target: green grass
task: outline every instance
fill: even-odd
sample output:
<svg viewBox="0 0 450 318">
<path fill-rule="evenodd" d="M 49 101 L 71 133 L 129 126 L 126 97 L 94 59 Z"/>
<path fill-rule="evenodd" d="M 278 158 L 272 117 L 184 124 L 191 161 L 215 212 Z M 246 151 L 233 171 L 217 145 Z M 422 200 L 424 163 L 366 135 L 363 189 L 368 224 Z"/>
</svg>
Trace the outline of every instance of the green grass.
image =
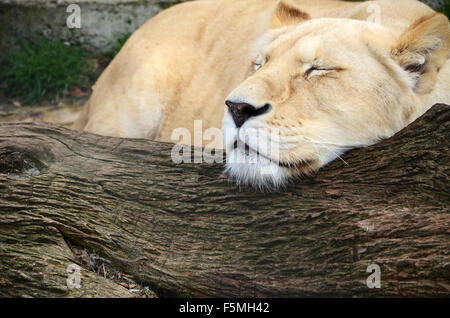
<svg viewBox="0 0 450 318">
<path fill-rule="evenodd" d="M 69 47 L 59 40 L 52 41 L 41 37 L 35 41 L 20 40 L 21 49 L 11 56 L 5 65 L 0 71 L 0 77 L 4 79 L 4 93 L 7 97 L 16 99 L 25 104 L 33 104 L 41 101 L 45 98 L 54 98 L 66 90 L 70 90 L 72 87 L 81 85 L 89 74 L 90 69 L 83 51 L 77 47 Z"/>
</svg>

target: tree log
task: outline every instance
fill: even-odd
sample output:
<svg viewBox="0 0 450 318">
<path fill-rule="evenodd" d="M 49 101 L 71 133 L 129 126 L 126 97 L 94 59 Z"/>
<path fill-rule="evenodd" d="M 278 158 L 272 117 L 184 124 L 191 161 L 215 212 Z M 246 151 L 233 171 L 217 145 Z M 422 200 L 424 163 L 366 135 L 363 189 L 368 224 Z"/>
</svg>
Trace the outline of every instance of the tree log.
<svg viewBox="0 0 450 318">
<path fill-rule="evenodd" d="M 73 251 L 74 246 L 96 251 L 115 267 L 156 291 L 159 296 L 265 297 L 342 296 L 450 296 L 449 168 L 450 106 L 437 104 L 423 116 L 391 138 L 372 146 L 354 150 L 329 165 L 314 175 L 297 181 L 285 191 L 263 193 L 250 189 L 240 189 L 221 176 L 222 164 L 174 164 L 171 159 L 172 144 L 151 141 L 114 138 L 78 132 L 48 124 L 24 123 L 0 123 L 0 296 L 89 297 L 132 297 L 132 293 L 113 281 L 86 269 L 81 268 L 81 288 L 69 288 L 66 281 L 68 265 L 79 262 Z M 367 283 L 371 263 L 380 266 L 381 288 L 369 288 Z"/>
</svg>

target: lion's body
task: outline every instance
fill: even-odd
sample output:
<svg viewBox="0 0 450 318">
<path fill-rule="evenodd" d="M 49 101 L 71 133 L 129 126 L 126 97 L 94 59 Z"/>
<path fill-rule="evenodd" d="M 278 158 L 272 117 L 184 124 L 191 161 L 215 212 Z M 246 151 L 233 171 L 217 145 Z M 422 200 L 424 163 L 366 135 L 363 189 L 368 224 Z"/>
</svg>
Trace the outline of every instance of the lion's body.
<svg viewBox="0 0 450 318">
<path fill-rule="evenodd" d="M 202 120 L 202 130 L 212 127 L 221 128 L 225 109 L 224 101 L 231 92 L 253 74 L 251 61 L 266 33 L 278 23 L 273 18 L 279 0 L 200 0 L 177 5 L 152 18 L 133 34 L 116 57 L 100 77 L 91 97 L 73 128 L 104 135 L 138 138 L 147 138 L 170 142 L 172 131 L 176 128 L 185 127 L 194 135 L 194 120 Z M 334 51 L 339 56 L 347 54 L 355 57 L 346 65 L 366 63 L 365 75 L 370 74 L 380 87 L 378 93 L 399 94 L 395 98 L 400 103 L 415 99 L 408 108 L 400 113 L 388 113 L 383 116 L 399 116 L 399 122 L 385 124 L 378 113 L 374 113 L 373 120 L 381 132 L 369 138 L 362 132 L 360 145 L 373 143 L 377 138 L 391 135 L 419 116 L 435 102 L 450 102 L 450 62 L 446 60 L 438 69 L 439 73 L 434 76 L 433 87 L 414 97 L 400 91 L 395 93 L 385 87 L 386 77 L 377 77 L 374 73 L 384 71 L 367 58 L 371 53 L 361 47 L 345 49 L 340 36 L 352 38 L 355 29 L 367 28 L 367 33 L 374 33 L 378 26 L 366 23 L 350 22 L 356 20 L 365 21 L 378 13 L 383 27 L 383 33 L 374 42 L 386 43 L 399 36 L 418 19 L 434 13 L 431 9 L 417 1 L 409 0 L 385 0 L 360 3 L 331 0 L 292 0 L 293 4 L 307 16 L 312 33 L 329 32 L 329 27 L 325 28 L 332 20 L 319 18 L 350 18 L 337 20 L 336 27 L 343 30 L 334 37 L 328 37 L 324 51 Z M 345 91 L 338 80 L 328 85 L 340 85 L 338 89 L 326 89 L 327 101 L 317 98 L 322 105 L 332 100 L 369 100 L 375 96 L 365 96 L 369 90 L 364 90 L 364 77 L 355 76 L 353 85 Z M 297 66 L 289 62 L 271 75 L 291 72 Z M 393 82 L 403 82 L 402 75 L 390 74 Z M 308 86 L 303 86 L 304 95 L 313 94 Z M 221 140 L 212 146 L 223 147 Z M 356 125 L 354 129 L 365 131 L 363 127 Z M 357 111 L 368 112 L 373 111 L 368 108 Z M 442 54 L 448 59 L 448 49 Z M 284 114 L 287 118 L 297 113 Z M 265 97 L 272 100 L 268 91 Z M 304 45 L 306 52 L 310 45 Z M 349 134 L 359 134 L 357 130 Z M 272 82 L 267 89 L 274 87 Z"/>
</svg>

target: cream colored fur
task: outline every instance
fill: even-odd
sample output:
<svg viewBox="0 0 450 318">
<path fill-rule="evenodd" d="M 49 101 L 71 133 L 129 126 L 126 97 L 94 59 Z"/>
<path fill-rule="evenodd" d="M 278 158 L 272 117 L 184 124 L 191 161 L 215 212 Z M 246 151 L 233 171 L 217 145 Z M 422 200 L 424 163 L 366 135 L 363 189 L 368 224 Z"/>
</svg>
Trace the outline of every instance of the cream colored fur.
<svg viewBox="0 0 450 318">
<path fill-rule="evenodd" d="M 417 118 L 436 102 L 450 103 L 449 23 L 446 17 L 415 0 L 383 0 L 360 3 L 328 0 L 201 0 L 177 5 L 152 18 L 135 32 L 97 81 L 92 95 L 73 128 L 103 135 L 153 139 L 172 142 L 171 137 L 174 128 L 186 127 L 193 134 L 194 120 L 202 120 L 203 130 L 213 127 L 232 130 L 232 134 L 207 145 L 226 149 L 228 155 L 243 159 L 256 156 L 256 145 L 249 144 L 250 152 L 242 147 L 234 147 L 238 131 L 224 100 L 249 103 L 257 108 L 267 104 L 273 106 L 269 112 L 246 121 L 240 130 L 252 128 L 279 129 L 279 158 L 267 156 L 265 164 L 274 168 L 273 173 L 261 174 L 259 163 L 227 163 L 227 173 L 239 183 L 262 187 L 279 187 L 292 177 L 315 170 L 337 158 L 348 149 L 369 145 L 391 136 Z M 379 11 L 380 23 L 372 22 L 374 4 Z"/>
</svg>

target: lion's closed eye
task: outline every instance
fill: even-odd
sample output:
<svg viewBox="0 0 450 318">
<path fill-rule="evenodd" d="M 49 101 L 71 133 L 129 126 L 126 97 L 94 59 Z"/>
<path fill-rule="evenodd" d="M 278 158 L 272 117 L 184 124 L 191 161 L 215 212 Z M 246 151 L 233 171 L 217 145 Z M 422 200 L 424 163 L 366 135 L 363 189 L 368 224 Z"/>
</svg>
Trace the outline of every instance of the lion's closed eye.
<svg viewBox="0 0 450 318">
<path fill-rule="evenodd" d="M 333 67 L 321 67 L 316 65 L 312 65 L 311 67 L 307 69 L 304 73 L 304 77 L 306 78 L 310 78 L 316 76 L 321 76 L 334 71 L 341 70 L 341 68 Z"/>
</svg>

